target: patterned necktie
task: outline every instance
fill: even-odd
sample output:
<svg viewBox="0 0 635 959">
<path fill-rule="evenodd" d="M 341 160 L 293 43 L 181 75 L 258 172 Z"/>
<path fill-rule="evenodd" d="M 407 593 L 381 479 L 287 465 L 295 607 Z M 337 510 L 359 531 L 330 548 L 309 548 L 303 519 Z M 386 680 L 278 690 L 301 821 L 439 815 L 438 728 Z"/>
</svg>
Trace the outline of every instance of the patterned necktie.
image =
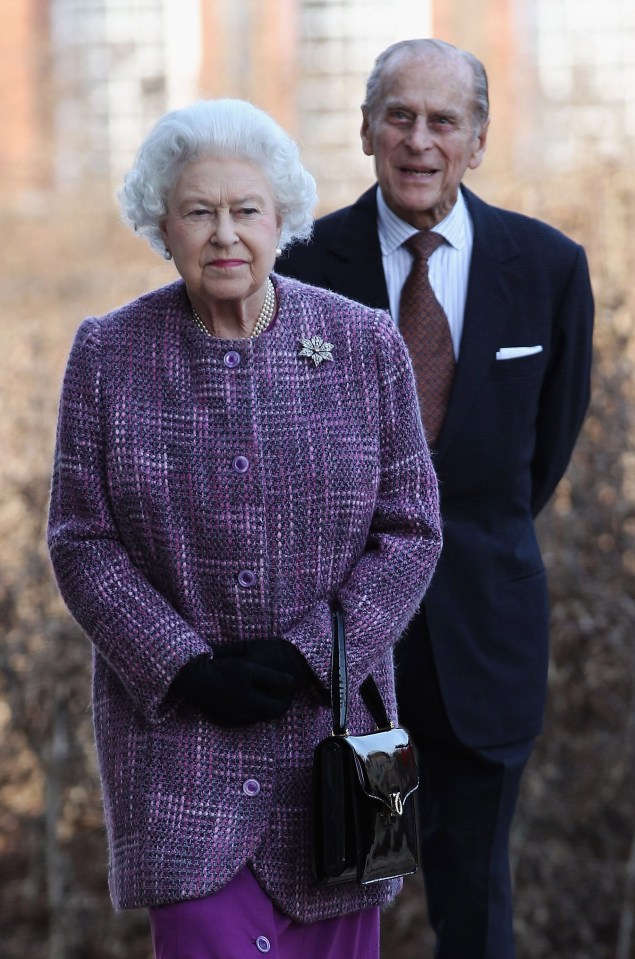
<svg viewBox="0 0 635 959">
<path fill-rule="evenodd" d="M 428 275 L 428 259 L 432 252 L 445 241 L 439 233 L 424 231 L 412 235 L 405 243 L 415 259 L 403 287 L 400 301 L 399 328 L 408 347 L 414 370 L 422 417 L 429 446 L 435 448 L 446 410 L 455 370 L 455 361 L 451 336 L 447 318 L 430 285 Z"/>
</svg>

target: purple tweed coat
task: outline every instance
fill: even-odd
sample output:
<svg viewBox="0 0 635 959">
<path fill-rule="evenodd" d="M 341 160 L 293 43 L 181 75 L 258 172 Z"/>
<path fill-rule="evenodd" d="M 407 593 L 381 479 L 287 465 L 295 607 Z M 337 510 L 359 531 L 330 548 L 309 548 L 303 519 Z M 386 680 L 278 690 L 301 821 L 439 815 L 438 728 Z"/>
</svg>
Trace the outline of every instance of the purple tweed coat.
<svg viewBox="0 0 635 959">
<path fill-rule="evenodd" d="M 194 324 L 182 281 L 148 294 L 102 318 L 88 318 L 80 327 L 69 359 L 62 392 L 50 514 L 49 547 L 59 586 L 69 609 L 94 645 L 93 711 L 110 853 L 110 890 L 116 908 L 156 905 L 205 896 L 223 886 L 248 862 L 271 899 L 290 917 L 307 922 L 386 902 L 399 890 L 396 882 L 322 889 L 312 883 L 308 797 L 313 746 L 330 731 L 329 714 L 314 691 L 300 694 L 284 718 L 243 728 L 219 728 L 167 692 L 177 672 L 188 659 L 235 640 L 276 637 L 295 643 L 324 684 L 328 683 L 331 635 L 328 599 L 338 595 L 346 612 L 351 689 L 350 730 L 361 733 L 373 727 L 356 689 L 371 670 L 395 716 L 391 650 L 425 591 L 442 545 L 436 480 L 423 436 L 409 358 L 390 318 L 339 296 L 273 275 L 280 307 L 274 325 L 259 338 L 230 341 L 208 337 Z M 332 361 L 301 356 L 302 341 L 314 335 L 331 345 Z"/>
</svg>

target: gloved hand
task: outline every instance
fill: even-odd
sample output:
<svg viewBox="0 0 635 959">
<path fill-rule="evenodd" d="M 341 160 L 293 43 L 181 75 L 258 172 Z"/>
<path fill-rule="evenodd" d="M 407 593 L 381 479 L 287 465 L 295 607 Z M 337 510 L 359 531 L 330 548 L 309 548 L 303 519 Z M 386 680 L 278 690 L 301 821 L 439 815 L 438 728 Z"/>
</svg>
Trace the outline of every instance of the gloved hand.
<svg viewBox="0 0 635 959">
<path fill-rule="evenodd" d="M 308 663 L 298 648 L 285 640 L 273 639 L 251 640 L 223 645 L 214 650 L 214 657 L 227 658 L 225 657 L 244 659 L 252 663 L 271 668 L 292 675 L 297 690 L 317 679 Z"/>
<path fill-rule="evenodd" d="M 290 707 L 296 685 L 293 675 L 289 672 L 250 660 L 245 656 L 209 656 L 205 654 L 190 661 L 183 666 L 172 683 L 171 689 L 184 700 L 204 712 L 212 721 L 221 726 L 244 725 L 276 718 L 284 714 Z"/>
</svg>

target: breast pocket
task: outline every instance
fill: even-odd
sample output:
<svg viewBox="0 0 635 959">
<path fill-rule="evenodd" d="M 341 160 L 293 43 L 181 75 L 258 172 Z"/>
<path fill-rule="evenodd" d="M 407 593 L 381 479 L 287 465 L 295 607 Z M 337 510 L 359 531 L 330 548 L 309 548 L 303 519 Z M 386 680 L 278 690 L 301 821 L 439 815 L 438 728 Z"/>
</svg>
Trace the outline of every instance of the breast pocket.
<svg viewBox="0 0 635 959">
<path fill-rule="evenodd" d="M 508 378 L 512 379 L 528 377 L 535 375 L 541 375 L 545 369 L 546 355 L 544 351 L 531 354 L 530 355 L 518 356 L 500 359 L 496 359 L 493 368 L 493 374 L 496 379 L 504 380 Z"/>
</svg>

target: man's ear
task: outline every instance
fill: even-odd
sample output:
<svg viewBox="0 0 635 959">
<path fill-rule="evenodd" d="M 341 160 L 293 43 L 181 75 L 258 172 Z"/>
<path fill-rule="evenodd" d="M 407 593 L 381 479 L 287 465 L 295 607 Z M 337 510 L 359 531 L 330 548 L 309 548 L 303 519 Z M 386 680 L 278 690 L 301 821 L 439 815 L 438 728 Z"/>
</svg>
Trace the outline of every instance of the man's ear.
<svg viewBox="0 0 635 959">
<path fill-rule="evenodd" d="M 372 141 L 372 137 L 371 126 L 366 105 L 362 105 L 361 109 L 363 118 L 360 132 L 362 143 L 363 152 L 368 156 L 374 156 L 374 151 Z"/>
<path fill-rule="evenodd" d="M 489 116 L 482 125 L 480 130 L 475 139 L 474 146 L 470 159 L 468 162 L 468 168 L 475 169 L 480 165 L 483 159 L 486 148 L 487 137 L 490 121 Z"/>
</svg>

